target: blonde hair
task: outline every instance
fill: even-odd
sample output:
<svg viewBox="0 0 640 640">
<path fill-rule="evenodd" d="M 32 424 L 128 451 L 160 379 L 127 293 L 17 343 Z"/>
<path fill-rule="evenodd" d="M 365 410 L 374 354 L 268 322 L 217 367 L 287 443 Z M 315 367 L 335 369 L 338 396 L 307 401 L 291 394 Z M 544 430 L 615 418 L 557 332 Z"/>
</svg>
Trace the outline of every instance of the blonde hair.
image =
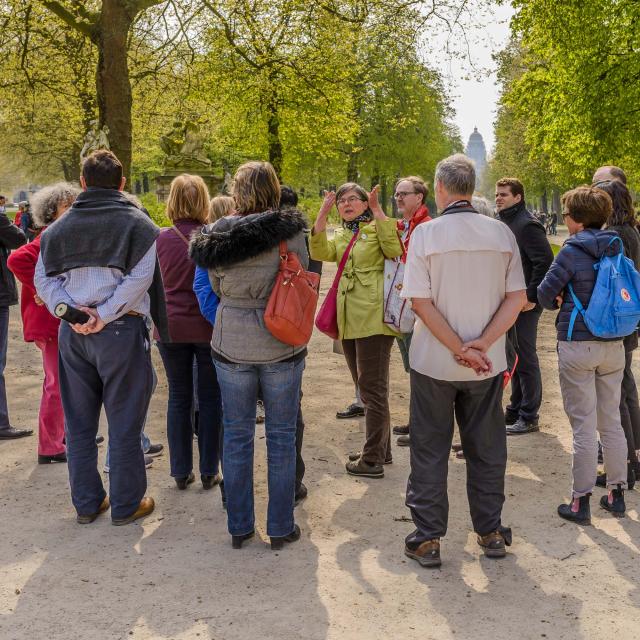
<svg viewBox="0 0 640 640">
<path fill-rule="evenodd" d="M 280 200 L 280 183 L 273 167 L 269 162 L 251 161 L 240 166 L 235 173 L 233 180 L 232 192 L 236 206 L 236 212 L 240 215 L 255 213 L 278 209 Z"/>
<path fill-rule="evenodd" d="M 211 199 L 210 204 L 208 222 L 212 223 L 221 218 L 230 215 L 233 210 L 234 210 L 235 204 L 234 198 L 230 196 L 220 195 Z"/>
<path fill-rule="evenodd" d="M 209 211 L 209 195 L 207 187 L 204 181 L 200 176 L 187 174 L 183 174 L 174 178 L 171 184 L 169 196 L 167 201 L 166 214 L 169 219 L 173 222 L 180 219 L 193 219 L 203 223 L 207 222 Z"/>
</svg>

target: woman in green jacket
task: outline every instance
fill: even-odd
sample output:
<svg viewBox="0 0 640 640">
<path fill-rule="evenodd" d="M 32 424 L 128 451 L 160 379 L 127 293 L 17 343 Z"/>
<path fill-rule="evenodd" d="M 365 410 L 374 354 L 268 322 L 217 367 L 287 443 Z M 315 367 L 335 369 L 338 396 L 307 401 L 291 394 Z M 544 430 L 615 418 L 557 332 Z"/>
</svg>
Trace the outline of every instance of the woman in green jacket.
<svg viewBox="0 0 640 640">
<path fill-rule="evenodd" d="M 378 201 L 377 186 L 369 194 L 356 183 L 346 183 L 337 190 L 326 195 L 313 229 L 309 244 L 312 259 L 339 263 L 354 234 L 358 234 L 348 257 L 338 286 L 337 315 L 339 334 L 347 363 L 353 379 L 359 390 L 365 407 L 366 439 L 362 452 L 351 455 L 346 467 L 348 474 L 375 478 L 384 478 L 383 464 L 391 463 L 390 436 L 390 417 L 388 397 L 389 359 L 394 338 L 398 335 L 383 322 L 384 288 L 384 258 L 395 258 L 403 253 L 395 220 L 386 217 Z M 333 240 L 328 239 L 326 232 L 327 217 L 335 202 L 343 227 L 336 229 Z"/>
</svg>

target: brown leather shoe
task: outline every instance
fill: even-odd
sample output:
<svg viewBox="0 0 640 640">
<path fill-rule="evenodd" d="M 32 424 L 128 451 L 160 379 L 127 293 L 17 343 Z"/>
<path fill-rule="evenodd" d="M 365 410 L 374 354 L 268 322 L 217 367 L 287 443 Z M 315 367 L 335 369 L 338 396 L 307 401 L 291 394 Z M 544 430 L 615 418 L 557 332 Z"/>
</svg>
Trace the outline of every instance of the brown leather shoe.
<svg viewBox="0 0 640 640">
<path fill-rule="evenodd" d="M 109 497 L 107 495 L 103 500 L 99 507 L 97 512 L 87 515 L 77 515 L 76 519 L 79 524 L 89 524 L 96 520 L 97 517 L 105 512 L 109 509 L 110 505 Z"/>
<path fill-rule="evenodd" d="M 505 540 L 502 534 L 498 531 L 495 531 L 483 536 L 478 535 L 477 539 L 479 546 L 483 549 L 485 556 L 493 558 L 501 558 L 506 556 L 506 551 Z"/>
<path fill-rule="evenodd" d="M 136 511 L 128 517 L 120 519 L 112 519 L 112 524 L 116 526 L 120 526 L 128 524 L 146 516 L 152 513 L 155 507 L 155 503 L 153 497 L 144 497 L 141 501 Z"/>
<path fill-rule="evenodd" d="M 405 547 L 405 555 L 417 561 L 422 567 L 433 568 L 441 566 L 440 547 L 440 539 L 434 539 L 432 540 L 428 540 L 420 544 L 417 548 L 413 549 L 407 545 Z"/>
</svg>

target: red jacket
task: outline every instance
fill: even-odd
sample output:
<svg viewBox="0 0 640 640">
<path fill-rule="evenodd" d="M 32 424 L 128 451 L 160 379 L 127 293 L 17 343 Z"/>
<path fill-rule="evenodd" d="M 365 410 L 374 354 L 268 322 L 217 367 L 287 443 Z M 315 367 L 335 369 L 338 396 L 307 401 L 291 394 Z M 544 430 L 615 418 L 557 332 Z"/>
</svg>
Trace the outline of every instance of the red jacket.
<svg viewBox="0 0 640 640">
<path fill-rule="evenodd" d="M 24 338 L 28 342 L 39 340 L 57 340 L 60 320 L 49 313 L 46 306 L 37 305 L 34 298 L 36 291 L 34 285 L 34 276 L 36 264 L 40 253 L 40 236 L 37 236 L 31 243 L 27 244 L 12 252 L 7 261 L 8 267 L 22 284 L 20 299 Z"/>
</svg>

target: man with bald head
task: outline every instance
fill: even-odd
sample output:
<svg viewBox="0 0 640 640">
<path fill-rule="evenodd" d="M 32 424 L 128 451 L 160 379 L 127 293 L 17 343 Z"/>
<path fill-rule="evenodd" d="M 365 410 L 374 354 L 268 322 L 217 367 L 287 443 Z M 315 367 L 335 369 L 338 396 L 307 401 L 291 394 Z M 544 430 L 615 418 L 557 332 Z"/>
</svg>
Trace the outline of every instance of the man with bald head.
<svg viewBox="0 0 640 640">
<path fill-rule="evenodd" d="M 593 176 L 592 183 L 595 185 L 600 182 L 611 181 L 618 181 L 626 185 L 627 181 L 625 172 L 619 167 L 611 165 L 606 165 L 597 169 Z"/>
</svg>

